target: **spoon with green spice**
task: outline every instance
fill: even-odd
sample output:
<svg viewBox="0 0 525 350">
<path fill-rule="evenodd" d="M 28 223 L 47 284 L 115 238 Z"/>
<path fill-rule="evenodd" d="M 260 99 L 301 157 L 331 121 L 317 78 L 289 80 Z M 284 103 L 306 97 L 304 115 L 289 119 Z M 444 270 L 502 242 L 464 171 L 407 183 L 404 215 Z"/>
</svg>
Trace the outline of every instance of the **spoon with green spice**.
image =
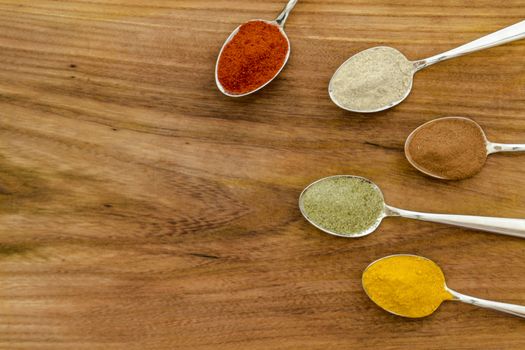
<svg viewBox="0 0 525 350">
<path fill-rule="evenodd" d="M 400 217 L 445 224 L 518 237 L 525 238 L 525 220 L 521 219 L 426 213 L 406 210 L 393 207 L 386 204 L 382 193 L 378 186 L 369 180 L 361 177 L 348 175 L 339 175 L 325 178 L 317 181 L 305 188 L 299 199 L 299 205 L 302 215 L 314 226 L 326 233 L 337 236 L 355 238 L 368 235 L 376 230 L 385 217 Z"/>
<path fill-rule="evenodd" d="M 412 90 L 413 82 L 413 76 L 420 70 L 439 62 L 503 44 L 525 38 L 525 20 L 518 23 L 456 48 L 429 58 L 415 61 L 408 60 L 404 54 L 394 48 L 383 46 L 375 47 L 359 52 L 344 62 L 334 74 L 329 85 L 329 94 L 333 102 L 341 108 L 352 112 L 367 113 L 379 112 L 398 105 L 406 99 Z"/>
</svg>

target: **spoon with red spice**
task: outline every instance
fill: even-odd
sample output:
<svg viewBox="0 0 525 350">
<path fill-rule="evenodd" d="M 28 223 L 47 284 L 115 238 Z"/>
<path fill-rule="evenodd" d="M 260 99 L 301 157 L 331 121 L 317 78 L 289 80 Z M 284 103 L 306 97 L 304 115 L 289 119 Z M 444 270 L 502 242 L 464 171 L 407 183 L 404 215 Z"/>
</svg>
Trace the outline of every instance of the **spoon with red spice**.
<svg viewBox="0 0 525 350">
<path fill-rule="evenodd" d="M 460 117 L 446 117 L 433 120 L 422 125 L 412 132 L 405 143 L 405 154 L 407 159 L 416 169 L 429 176 L 444 180 L 459 180 L 469 178 L 479 173 L 485 164 L 488 155 L 501 152 L 525 152 L 525 144 L 504 144 L 490 142 L 480 125 L 471 119 Z"/>
<path fill-rule="evenodd" d="M 218 89 L 224 94 L 230 97 L 241 97 L 249 95 L 263 88 L 276 78 L 285 66 L 290 56 L 291 49 L 290 42 L 284 30 L 284 26 L 289 15 L 299 0 L 290 0 L 284 9 L 276 19 L 272 21 L 257 19 L 249 21 L 236 28 L 227 39 L 220 51 L 216 65 L 215 78 Z"/>
</svg>

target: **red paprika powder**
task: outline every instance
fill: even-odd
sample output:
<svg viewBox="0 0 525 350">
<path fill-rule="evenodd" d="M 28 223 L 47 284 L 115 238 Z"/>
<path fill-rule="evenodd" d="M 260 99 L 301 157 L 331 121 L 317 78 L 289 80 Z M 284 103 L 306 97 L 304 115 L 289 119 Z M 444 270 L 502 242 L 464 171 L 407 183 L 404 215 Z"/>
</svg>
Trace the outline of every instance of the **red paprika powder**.
<svg viewBox="0 0 525 350">
<path fill-rule="evenodd" d="M 269 81 L 277 74 L 284 64 L 288 53 L 289 45 L 287 38 L 282 34 L 278 26 L 262 21 L 251 21 L 242 25 L 238 32 L 224 48 L 220 57 L 217 69 L 218 80 L 226 91 L 231 94 L 244 94 L 252 91 L 262 86 Z"/>
</svg>

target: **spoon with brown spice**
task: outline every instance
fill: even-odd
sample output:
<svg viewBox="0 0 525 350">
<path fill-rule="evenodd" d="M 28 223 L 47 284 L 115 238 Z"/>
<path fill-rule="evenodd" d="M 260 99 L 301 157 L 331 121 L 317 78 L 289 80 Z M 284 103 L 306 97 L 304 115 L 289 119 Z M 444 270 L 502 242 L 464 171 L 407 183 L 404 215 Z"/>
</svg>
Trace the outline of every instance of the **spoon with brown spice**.
<svg viewBox="0 0 525 350">
<path fill-rule="evenodd" d="M 508 144 L 494 143 L 489 141 L 480 125 L 470 119 L 462 117 L 446 117 L 433 120 L 422 125 L 412 132 L 405 143 L 405 154 L 407 159 L 416 169 L 429 176 L 444 180 L 459 180 L 469 178 L 480 172 L 485 164 L 488 155 L 501 152 L 520 152 L 525 151 L 525 144 Z"/>
</svg>

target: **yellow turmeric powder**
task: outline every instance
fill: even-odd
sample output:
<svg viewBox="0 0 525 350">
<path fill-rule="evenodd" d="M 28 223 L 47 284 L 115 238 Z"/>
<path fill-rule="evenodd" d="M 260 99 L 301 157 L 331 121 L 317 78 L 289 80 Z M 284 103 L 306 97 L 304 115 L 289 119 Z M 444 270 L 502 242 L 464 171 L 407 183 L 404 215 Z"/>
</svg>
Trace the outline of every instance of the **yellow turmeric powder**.
<svg viewBox="0 0 525 350">
<path fill-rule="evenodd" d="M 418 318 L 430 315 L 438 308 L 443 301 L 453 299 L 452 295 L 446 290 L 445 278 L 441 269 L 432 261 L 421 257 L 410 255 L 396 255 L 381 259 L 370 265 L 364 272 L 362 278 L 363 286 L 369 298 L 386 311 L 405 317 Z"/>
</svg>

